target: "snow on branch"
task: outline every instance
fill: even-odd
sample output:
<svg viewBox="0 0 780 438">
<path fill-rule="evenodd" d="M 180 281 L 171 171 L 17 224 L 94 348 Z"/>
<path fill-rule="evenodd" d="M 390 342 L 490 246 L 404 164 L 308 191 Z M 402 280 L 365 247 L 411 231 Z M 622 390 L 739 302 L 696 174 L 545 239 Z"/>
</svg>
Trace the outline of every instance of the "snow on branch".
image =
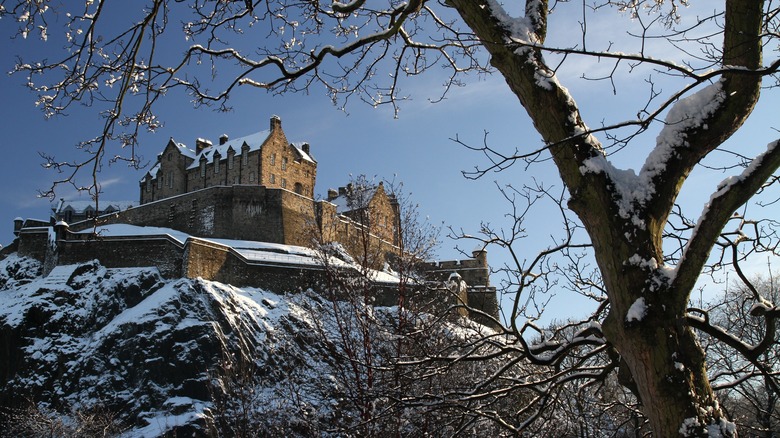
<svg viewBox="0 0 780 438">
<path fill-rule="evenodd" d="M 749 200 L 764 183 L 780 166 L 780 139 L 768 144 L 766 151 L 753 159 L 748 167 L 739 175 L 728 177 L 721 182 L 704 207 L 690 239 L 682 254 L 678 267 L 678 273 L 674 280 L 680 288 L 685 289 L 694 284 L 704 264 L 717 237 L 736 209 Z"/>
</svg>

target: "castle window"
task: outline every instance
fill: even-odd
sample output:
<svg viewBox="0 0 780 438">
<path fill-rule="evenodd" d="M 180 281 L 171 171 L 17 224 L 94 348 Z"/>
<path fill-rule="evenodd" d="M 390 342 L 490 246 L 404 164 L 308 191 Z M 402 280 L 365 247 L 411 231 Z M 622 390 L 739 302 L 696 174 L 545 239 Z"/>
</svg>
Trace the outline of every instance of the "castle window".
<svg viewBox="0 0 780 438">
<path fill-rule="evenodd" d="M 271 184 L 275 184 L 276 182 L 276 178 L 275 174 L 271 174 L 270 177 L 270 182 Z"/>
<path fill-rule="evenodd" d="M 274 166 L 276 161 L 276 155 L 274 152 L 271 156 L 271 160 L 270 162 L 271 166 Z"/>
<path fill-rule="evenodd" d="M 173 176 L 173 172 L 171 171 L 169 171 L 167 181 L 168 179 L 168 186 L 169 188 L 173 188 L 174 182 Z"/>
<path fill-rule="evenodd" d="M 235 155 L 231 153 L 228 158 L 228 169 L 233 169 L 234 167 L 234 161 Z"/>
<path fill-rule="evenodd" d="M 248 149 L 244 149 L 242 152 L 242 158 L 243 164 L 244 166 L 248 165 Z"/>
<path fill-rule="evenodd" d="M 296 184 L 295 182 L 294 189 L 295 193 L 302 195 L 303 195 L 303 186 L 301 183 L 297 182 Z"/>
<path fill-rule="evenodd" d="M 205 160 L 201 160 L 200 167 L 201 177 L 205 177 L 206 175 L 206 162 Z"/>
<path fill-rule="evenodd" d="M 146 183 L 146 191 L 149 192 L 151 191 L 152 185 L 152 180 L 147 180 Z"/>
<path fill-rule="evenodd" d="M 255 173 L 256 172 L 252 171 L 249 176 L 249 181 L 252 182 L 255 180 Z"/>
<path fill-rule="evenodd" d="M 161 189 L 163 185 L 163 179 L 164 179 L 163 175 L 160 175 L 157 179 L 158 187 L 156 188 Z"/>
<path fill-rule="evenodd" d="M 239 184 L 238 176 L 234 176 L 233 180 L 233 184 L 235 185 Z"/>
<path fill-rule="evenodd" d="M 217 174 L 218 174 L 220 170 L 220 165 L 219 167 L 220 161 L 218 158 L 215 158 L 214 163 L 214 173 Z"/>
<path fill-rule="evenodd" d="M 288 159 L 285 157 L 282 158 L 281 168 L 282 170 L 286 170 L 287 168 Z"/>
<path fill-rule="evenodd" d="M 170 153 L 168 154 L 167 155 L 167 160 L 170 161 L 172 160 L 172 154 Z"/>
<path fill-rule="evenodd" d="M 282 188 L 286 188 L 287 186 L 287 182 L 286 178 L 282 178 L 281 186 Z"/>
</svg>

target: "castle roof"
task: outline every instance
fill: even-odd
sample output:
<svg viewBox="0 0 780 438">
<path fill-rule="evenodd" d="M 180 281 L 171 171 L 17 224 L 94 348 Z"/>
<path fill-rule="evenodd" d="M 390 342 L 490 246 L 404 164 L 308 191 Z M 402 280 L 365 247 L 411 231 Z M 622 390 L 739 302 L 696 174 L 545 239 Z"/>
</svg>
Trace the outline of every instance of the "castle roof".
<svg viewBox="0 0 780 438">
<path fill-rule="evenodd" d="M 314 163 L 316 163 L 316 159 L 315 161 L 309 154 L 304 151 L 304 145 L 309 144 L 306 142 L 295 142 L 297 143 L 292 143 L 292 145 L 299 155 L 302 160 L 307 161 Z"/>
<path fill-rule="evenodd" d="M 220 157 L 227 157 L 228 150 L 232 148 L 236 153 L 240 153 L 244 144 L 248 146 L 250 151 L 259 150 L 270 134 L 271 130 L 266 130 L 246 136 L 230 140 L 223 144 L 210 146 L 205 148 L 199 153 L 194 156 L 194 160 L 187 169 L 193 169 L 198 167 L 201 160 L 204 159 L 208 162 L 212 162 L 217 153 Z"/>
<path fill-rule="evenodd" d="M 60 213 L 69 210 L 77 214 L 82 214 L 87 211 L 94 211 L 95 207 L 95 202 L 92 200 L 83 200 L 67 201 L 63 199 L 56 208 L 52 209 L 57 213 Z M 121 211 L 138 205 L 138 202 L 134 201 L 107 201 L 101 200 L 99 203 L 100 212 Z"/>
<path fill-rule="evenodd" d="M 160 162 L 158 161 L 144 176 L 141 180 L 141 182 L 146 182 L 148 179 L 152 179 L 156 178 L 158 173 L 160 169 Z"/>
<path fill-rule="evenodd" d="M 195 151 L 187 147 L 185 144 L 177 142 L 174 141 L 174 144 L 178 149 L 181 153 L 183 155 L 189 158 L 194 159 L 195 159 L 196 155 L 197 155 Z"/>
</svg>

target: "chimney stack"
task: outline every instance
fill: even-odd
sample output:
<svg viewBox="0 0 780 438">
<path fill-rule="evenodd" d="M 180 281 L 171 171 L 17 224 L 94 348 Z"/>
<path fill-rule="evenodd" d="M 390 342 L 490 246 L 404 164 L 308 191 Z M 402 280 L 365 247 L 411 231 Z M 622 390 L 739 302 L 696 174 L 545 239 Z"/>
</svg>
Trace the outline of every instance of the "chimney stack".
<svg viewBox="0 0 780 438">
<path fill-rule="evenodd" d="M 303 143 L 302 146 L 302 150 L 308 155 L 310 155 L 310 147 L 309 143 Z"/>
<path fill-rule="evenodd" d="M 196 138 L 196 154 L 197 154 L 201 153 L 204 149 L 212 146 L 212 145 L 211 141 L 202 138 L 198 138 L 197 140 Z"/>
<path fill-rule="evenodd" d="M 281 119 L 279 116 L 273 115 L 270 120 L 270 128 L 271 132 L 276 131 L 274 130 L 278 128 L 281 129 Z"/>
<path fill-rule="evenodd" d="M 219 144 L 222 145 L 223 145 L 228 142 L 229 138 L 227 134 L 224 134 L 219 137 Z"/>
<path fill-rule="evenodd" d="M 329 188 L 328 191 L 327 195 L 327 199 L 328 201 L 332 201 L 333 200 L 339 196 L 339 191 L 335 189 Z"/>
</svg>

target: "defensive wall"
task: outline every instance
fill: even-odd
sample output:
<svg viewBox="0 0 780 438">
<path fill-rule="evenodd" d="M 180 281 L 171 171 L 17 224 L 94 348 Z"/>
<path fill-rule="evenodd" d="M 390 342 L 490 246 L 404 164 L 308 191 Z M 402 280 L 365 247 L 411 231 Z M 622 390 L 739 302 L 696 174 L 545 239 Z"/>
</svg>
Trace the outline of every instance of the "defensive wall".
<svg viewBox="0 0 780 438">
<path fill-rule="evenodd" d="M 370 246 L 379 254 L 373 268 L 382 268 L 387 253 L 397 252 L 398 248 L 390 242 L 375 235 L 371 229 L 337 213 L 335 205 L 326 201 L 316 201 L 288 190 L 254 185 L 233 185 L 212 187 L 144 204 L 122 211 L 75 223 L 69 224 L 71 231 L 84 231 L 97 225 L 122 224 L 170 228 L 195 236 L 239 240 L 245 240 L 311 247 L 314 242 L 340 242 L 353 255 L 359 254 L 362 249 L 361 240 L 365 237 L 371 240 Z"/>
<path fill-rule="evenodd" d="M 54 266 L 87 262 L 95 259 L 108 268 L 156 266 L 165 278 L 202 278 L 240 286 L 251 286 L 282 293 L 310 288 L 322 290 L 329 282 L 328 274 L 322 265 L 289 262 L 281 253 L 276 260 L 249 260 L 233 248 L 206 240 L 210 238 L 252 241 L 311 247 L 315 240 L 340 242 L 347 251 L 359 260 L 368 247 L 373 268 L 381 268 L 389 254 L 398 252 L 397 246 L 371 233 L 371 228 L 337 213 L 336 206 L 328 201 L 316 201 L 284 189 L 235 185 L 212 187 L 161 200 L 69 225 L 42 226 L 43 221 L 15 221 L 16 240 L 0 253 L 0 257 L 14 251 L 41 261 L 47 274 Z M 466 304 L 475 309 L 497 318 L 498 306 L 495 288 L 489 285 L 489 269 L 485 251 L 475 251 L 472 259 L 433 262 L 422 264 L 430 283 L 409 288 L 407 300 L 416 302 L 416 308 L 432 311 L 458 304 Z M 88 232 L 92 227 L 110 224 L 123 224 L 174 229 L 193 236 L 182 242 L 167 234 L 135 236 L 101 236 Z M 398 301 L 398 285 L 375 284 L 375 301 L 376 305 L 395 305 Z M 454 292 L 442 287 L 455 271 L 469 287 L 465 293 Z M 477 312 L 472 316 L 479 322 L 492 326 L 488 318 L 480 317 Z M 363 245 L 367 238 L 371 245 Z"/>
<path fill-rule="evenodd" d="M 69 225 L 72 231 L 83 231 L 96 225 L 123 224 L 143 226 L 171 228 L 196 236 L 242 240 L 249 240 L 285 244 L 293 244 L 300 239 L 300 233 L 294 231 L 304 229 L 304 217 L 314 218 L 314 207 L 309 199 L 289 191 L 281 189 L 269 189 L 262 186 L 248 186 L 236 185 L 212 187 L 152 202 L 131 208 L 124 211 Z M 312 225 L 310 219 L 308 226 Z"/>
<path fill-rule="evenodd" d="M 35 258 L 43 263 L 45 276 L 56 266 L 81 263 L 97 260 L 104 266 L 111 268 L 156 266 L 163 277 L 171 279 L 183 277 L 207 279 L 237 286 L 256 287 L 279 293 L 286 293 L 308 289 L 327 290 L 333 279 L 334 271 L 326 269 L 322 264 L 291 261 L 283 252 L 276 257 L 264 257 L 263 261 L 250 260 L 232 247 L 207 240 L 191 237 L 182 242 L 167 234 L 137 236 L 101 236 L 86 232 L 72 232 L 64 223 L 51 227 L 38 227 L 22 228 L 13 245 L 3 249 L 0 258 L 14 251 L 20 255 Z M 498 304 L 495 298 L 495 289 L 491 287 L 471 287 L 464 293 L 447 289 L 442 282 L 432 282 L 425 284 L 406 284 L 405 302 L 413 308 L 434 313 L 445 311 L 452 306 L 466 304 L 495 318 L 498 314 Z M 400 287 L 395 283 L 374 282 L 371 286 L 375 305 L 390 306 L 398 304 Z M 482 316 L 477 312 L 466 312 L 462 309 L 457 313 L 489 326 L 495 326 L 490 319 Z M 359 275 L 353 268 L 339 271 L 340 276 Z"/>
</svg>

